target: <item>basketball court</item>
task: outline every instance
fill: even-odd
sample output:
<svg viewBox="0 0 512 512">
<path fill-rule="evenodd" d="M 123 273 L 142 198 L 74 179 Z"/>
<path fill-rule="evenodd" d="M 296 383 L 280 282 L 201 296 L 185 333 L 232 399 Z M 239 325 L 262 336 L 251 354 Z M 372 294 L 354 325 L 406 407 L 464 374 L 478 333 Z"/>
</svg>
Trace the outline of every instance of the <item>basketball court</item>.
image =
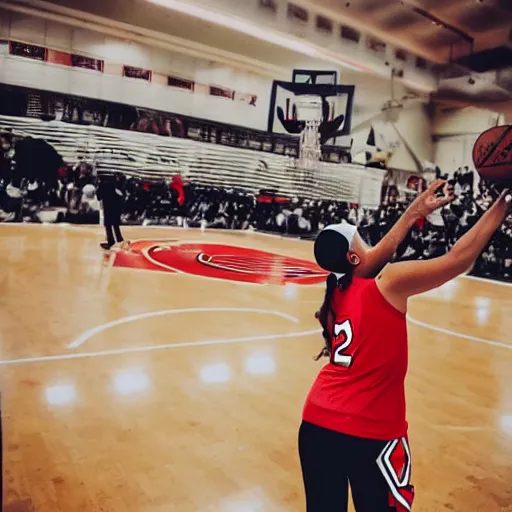
<svg viewBox="0 0 512 512">
<path fill-rule="evenodd" d="M 323 295 L 322 276 L 312 261 L 312 243 L 255 234 L 157 228 L 125 228 L 127 237 L 138 242 L 122 253 L 106 256 L 97 247 L 103 236 L 102 227 L 3 225 L 0 230 L 0 297 L 1 379 L 4 443 L 4 494 L 7 511 L 197 512 L 280 512 L 304 510 L 302 485 L 295 442 L 304 398 L 321 364 L 313 361 L 323 342 L 314 315 Z M 407 385 L 414 482 L 417 492 L 415 511 L 512 511 L 512 289 L 507 285 L 463 277 L 412 301 L 409 313 L 410 367 Z"/>
</svg>

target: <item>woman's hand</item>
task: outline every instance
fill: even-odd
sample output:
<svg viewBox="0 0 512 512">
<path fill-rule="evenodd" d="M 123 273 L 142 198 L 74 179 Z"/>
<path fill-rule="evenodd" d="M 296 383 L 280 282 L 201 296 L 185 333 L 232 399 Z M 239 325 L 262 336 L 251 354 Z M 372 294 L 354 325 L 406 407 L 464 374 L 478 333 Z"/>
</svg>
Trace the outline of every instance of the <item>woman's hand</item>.
<svg viewBox="0 0 512 512">
<path fill-rule="evenodd" d="M 509 205 L 512 206 L 512 189 L 508 188 L 505 188 L 501 193 L 498 200 L 501 201 L 503 201 Z"/>
<path fill-rule="evenodd" d="M 451 202 L 456 198 L 453 186 L 449 184 L 446 180 L 435 180 L 430 186 L 413 201 L 407 210 L 406 214 L 412 214 L 416 219 L 428 217 L 434 211 L 445 206 Z"/>
</svg>

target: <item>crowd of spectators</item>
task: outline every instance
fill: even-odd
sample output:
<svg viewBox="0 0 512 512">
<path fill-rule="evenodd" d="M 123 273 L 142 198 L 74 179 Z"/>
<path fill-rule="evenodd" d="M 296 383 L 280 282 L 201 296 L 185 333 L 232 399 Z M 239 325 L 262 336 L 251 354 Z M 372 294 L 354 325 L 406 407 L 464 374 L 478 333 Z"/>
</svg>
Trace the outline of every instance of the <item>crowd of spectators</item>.
<svg viewBox="0 0 512 512">
<path fill-rule="evenodd" d="M 125 198 L 123 220 L 124 224 L 163 225 L 198 228 L 244 230 L 249 229 L 277 233 L 286 236 L 311 237 L 327 224 L 345 222 L 358 225 L 360 232 L 369 244 L 374 245 L 394 224 L 414 197 L 414 193 L 399 192 L 398 187 L 388 183 L 380 207 L 376 209 L 366 209 L 350 203 L 293 198 L 289 200 L 275 196 L 269 191 L 259 196 L 249 194 L 242 190 L 209 187 L 198 184 L 187 184 L 184 196 L 167 181 L 152 182 L 123 176 L 123 186 Z M 2 139 L 2 150 L 0 162 L 0 222 L 66 222 L 82 224 L 95 224 L 100 222 L 100 204 L 95 195 L 101 176 L 97 176 L 92 165 L 81 159 L 75 165 L 61 168 L 54 183 L 16 178 L 9 161 L 12 157 L 8 143 Z M 452 180 L 458 200 L 414 227 L 397 252 L 396 259 L 426 259 L 444 254 L 478 219 L 493 201 L 492 191 L 482 180 L 476 185 L 475 174 L 467 168 L 456 170 L 453 176 L 442 175 L 438 169 L 436 176 Z M 503 225 L 479 258 L 473 270 L 477 275 L 508 280 L 512 280 L 512 222 Z"/>
</svg>

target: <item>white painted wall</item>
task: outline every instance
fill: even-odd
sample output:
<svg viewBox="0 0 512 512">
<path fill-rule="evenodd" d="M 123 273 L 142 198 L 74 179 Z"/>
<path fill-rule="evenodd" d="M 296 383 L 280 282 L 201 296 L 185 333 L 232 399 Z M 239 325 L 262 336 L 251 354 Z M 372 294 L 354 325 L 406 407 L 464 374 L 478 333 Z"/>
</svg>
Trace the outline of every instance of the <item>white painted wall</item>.
<svg viewBox="0 0 512 512">
<path fill-rule="evenodd" d="M 433 134 L 437 136 L 448 136 L 474 134 L 479 134 L 491 127 L 496 126 L 500 120 L 500 113 L 489 110 L 472 107 L 460 108 L 452 108 L 448 109 L 440 107 L 437 109 L 432 128 Z"/>
<path fill-rule="evenodd" d="M 472 148 L 478 136 L 477 134 L 468 135 L 452 136 L 443 137 L 435 143 L 434 161 L 440 168 L 444 172 L 452 173 L 460 167 L 467 166 L 472 169 L 474 168 L 472 157 Z"/>
<path fill-rule="evenodd" d="M 444 108 L 438 107 L 433 124 L 433 133 L 436 138 L 434 146 L 434 162 L 440 167 L 443 172 L 453 173 L 459 167 L 467 166 L 473 169 L 472 151 L 474 143 L 480 134 L 491 127 L 504 123 L 504 117 L 501 113 L 473 107 L 459 108 Z"/>
<path fill-rule="evenodd" d="M 395 123 L 384 122 L 384 116 L 380 113 L 374 117 L 372 122 L 365 123 L 360 128 L 356 126 L 351 136 L 353 140 L 353 156 L 364 148 L 372 125 L 375 133 L 376 147 L 383 151 L 390 152 L 392 155 L 388 163 L 388 167 L 394 169 L 413 172 L 419 172 L 423 161 L 432 161 L 434 154 L 431 129 L 432 125 L 427 105 L 415 100 L 404 103 L 404 108 L 400 111 L 398 119 Z M 371 148 L 367 146 L 367 151 L 371 152 Z"/>
<path fill-rule="evenodd" d="M 42 5 L 48 12 L 74 16 L 80 20 L 108 21 L 109 25 L 126 28 L 130 26 L 167 37 L 180 38 L 179 44 L 193 46 L 199 44 L 208 52 L 208 47 L 227 53 L 241 63 L 246 63 L 248 57 L 255 66 L 286 68 L 290 59 L 302 54 L 307 60 L 326 63 L 343 61 L 362 70 L 372 71 L 376 75 L 388 78 L 390 66 L 395 65 L 404 71 L 403 83 L 423 91 L 435 91 L 437 81 L 432 69 L 423 70 L 415 66 L 415 55 L 407 55 L 407 61 L 395 59 L 395 46 L 388 43 L 386 51 L 377 53 L 367 48 L 365 20 L 347 20 L 340 9 L 335 10 L 322 8 L 309 0 L 294 0 L 309 10 L 309 19 L 307 23 L 289 20 L 287 14 L 288 0 L 276 0 L 277 13 L 261 8 L 259 0 L 189 0 L 182 2 L 135 0 L 54 0 L 48 1 L 38 0 L 38 5 Z M 358 44 L 339 37 L 339 24 L 356 25 L 363 33 Z M 333 32 L 328 34 L 316 28 L 317 13 L 332 20 Z M 281 41 L 280 46 L 262 42 L 271 35 L 278 36 Z M 400 48 L 399 34 L 395 34 L 393 38 Z M 175 10 L 161 6 L 172 4 Z M 288 44 L 282 42 L 283 35 L 288 40 Z M 229 30 L 236 25 L 238 30 Z M 307 39 L 308 48 L 303 47 Z M 18 7 L 10 6 L 11 10 Z"/>
<path fill-rule="evenodd" d="M 417 171 L 421 169 L 417 164 L 426 161 L 432 161 L 433 157 L 432 126 L 431 120 L 426 106 L 420 103 L 413 103 L 408 106 L 406 102 L 404 109 L 401 112 L 398 120 L 394 125 L 395 130 L 399 137 L 398 145 L 388 165 L 392 169 Z"/>
<path fill-rule="evenodd" d="M 209 84 L 227 87 L 241 93 L 258 95 L 257 107 L 251 106 L 244 102 L 225 99 L 198 92 L 194 93 L 157 84 L 157 80 L 150 84 L 117 76 L 77 69 L 0 54 L 0 82 L 16 85 L 90 97 L 129 104 L 258 129 L 266 129 L 271 86 L 271 79 L 229 68 L 227 66 L 115 38 L 84 29 L 76 29 L 60 24 L 11 13 L 10 19 L 0 21 L 0 38 L 16 40 L 48 47 L 65 52 L 82 54 L 107 61 L 111 63 L 126 64 L 152 70 L 163 77 L 161 82 L 165 82 L 165 76 L 170 75 L 190 79 L 202 84 Z"/>
</svg>

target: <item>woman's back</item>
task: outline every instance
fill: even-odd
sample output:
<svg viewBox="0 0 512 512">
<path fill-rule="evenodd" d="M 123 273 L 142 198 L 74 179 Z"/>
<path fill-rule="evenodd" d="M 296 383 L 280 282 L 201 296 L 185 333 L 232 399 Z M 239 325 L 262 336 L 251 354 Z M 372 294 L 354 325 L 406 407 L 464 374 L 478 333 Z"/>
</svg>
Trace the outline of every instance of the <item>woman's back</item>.
<svg viewBox="0 0 512 512">
<path fill-rule="evenodd" d="M 407 332 L 405 315 L 389 304 L 380 291 L 375 280 L 354 278 L 347 290 L 336 290 L 333 296 L 329 332 L 334 333 L 331 339 L 331 353 L 330 362 L 324 366 L 313 385 L 305 405 L 303 419 L 319 426 L 347 434 L 373 439 L 392 439 L 405 436 L 407 431 L 405 404 L 404 382 L 407 369 Z"/>
</svg>

